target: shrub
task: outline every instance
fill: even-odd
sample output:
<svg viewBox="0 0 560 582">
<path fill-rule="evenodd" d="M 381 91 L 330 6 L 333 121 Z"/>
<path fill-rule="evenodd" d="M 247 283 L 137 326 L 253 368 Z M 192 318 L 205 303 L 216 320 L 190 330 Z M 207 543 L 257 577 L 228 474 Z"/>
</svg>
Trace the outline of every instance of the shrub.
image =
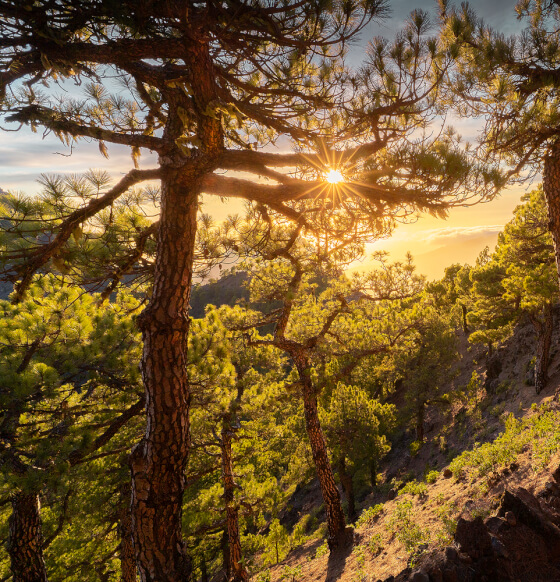
<svg viewBox="0 0 560 582">
<path fill-rule="evenodd" d="M 399 494 L 400 495 L 406 494 L 417 495 L 420 497 L 425 497 L 427 494 L 427 486 L 425 483 L 414 481 L 409 481 L 404 487 L 400 489 Z"/>
<path fill-rule="evenodd" d="M 435 482 L 439 476 L 439 472 L 436 470 L 432 470 L 427 473 L 425 479 L 426 483 L 431 484 L 435 483 Z"/>
<path fill-rule="evenodd" d="M 378 504 L 368 508 L 363 511 L 355 524 L 357 528 L 361 527 L 365 525 L 371 525 L 375 519 L 383 510 L 383 504 Z"/>
<path fill-rule="evenodd" d="M 387 529 L 395 534 L 398 541 L 402 543 L 406 551 L 410 554 L 416 554 L 421 546 L 429 541 L 429 533 L 421 528 L 416 522 L 413 517 L 413 507 L 411 501 L 407 500 L 405 501 L 397 502 L 396 508 L 390 520 L 387 525 Z"/>
</svg>

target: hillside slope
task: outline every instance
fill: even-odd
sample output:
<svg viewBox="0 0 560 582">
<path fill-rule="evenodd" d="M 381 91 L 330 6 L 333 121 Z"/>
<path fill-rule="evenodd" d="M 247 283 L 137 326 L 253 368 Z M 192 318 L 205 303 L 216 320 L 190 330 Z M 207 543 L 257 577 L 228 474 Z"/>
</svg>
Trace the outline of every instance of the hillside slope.
<svg viewBox="0 0 560 582">
<path fill-rule="evenodd" d="M 313 539 L 292 551 L 284 562 L 256 576 L 257 580 L 313 582 L 337 580 L 346 581 L 403 581 L 517 580 L 528 582 L 560 580 L 560 408 L 560 354 L 555 351 L 550 368 L 550 380 L 546 390 L 537 396 L 531 383 L 531 361 L 534 350 L 533 332 L 529 325 L 521 325 L 493 358 L 500 363 L 496 376 L 485 384 L 486 362 L 482 349 L 469 346 L 463 337 L 461 350 L 463 357 L 458 376 L 449 387 L 456 390 L 466 385 L 474 370 L 480 379 L 474 391 L 445 408 L 432 409 L 428 418 L 427 442 L 416 452 L 412 434 L 403 434 L 396 441 L 384 468 L 384 480 L 375 495 L 370 494 L 361 501 L 362 514 L 355 527 L 353 546 L 330 558 L 323 540 Z M 519 527 L 505 524 L 504 515 L 514 507 Z M 489 550 L 468 543 L 470 538 L 490 542 Z M 314 509 L 308 488 L 306 511 Z M 315 512 L 321 504 L 316 489 Z M 559 346 L 558 330 L 553 344 Z"/>
</svg>

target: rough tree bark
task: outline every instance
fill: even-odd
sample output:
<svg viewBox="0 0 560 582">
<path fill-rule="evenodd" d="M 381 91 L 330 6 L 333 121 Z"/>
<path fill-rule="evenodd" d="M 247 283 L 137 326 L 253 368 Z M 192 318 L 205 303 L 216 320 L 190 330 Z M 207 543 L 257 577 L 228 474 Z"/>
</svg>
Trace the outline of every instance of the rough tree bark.
<svg viewBox="0 0 560 582">
<path fill-rule="evenodd" d="M 147 426 L 144 437 L 131 453 L 132 489 L 132 515 L 136 556 L 142 582 L 183 582 L 190 579 L 192 566 L 181 535 L 182 499 L 185 486 L 185 471 L 188 459 L 190 394 L 186 371 L 189 322 L 188 313 L 193 269 L 198 201 L 204 176 L 215 169 L 223 144 L 220 116 L 207 116 L 207 108 L 216 97 L 215 76 L 210 58 L 208 40 L 191 38 L 185 40 L 192 85 L 198 87 L 191 102 L 185 103 L 183 93 L 175 88 L 168 97 L 169 111 L 163 137 L 168 146 L 158 155 L 161 171 L 161 208 L 152 297 L 149 306 L 138 319 L 144 343 L 142 371 L 146 395 Z M 195 156 L 185 156 L 175 142 L 184 132 L 179 108 L 193 106 L 197 124 L 197 135 L 202 145 Z"/>
<path fill-rule="evenodd" d="M 547 205 L 549 221 L 549 228 L 553 240 L 557 270 L 560 286 L 560 140 L 558 140 L 552 145 L 551 145 L 544 160 L 543 179 L 543 190 Z"/>
<path fill-rule="evenodd" d="M 47 582 L 47 575 L 43 555 L 43 544 L 42 527 L 40 513 L 39 496 L 35 493 L 18 492 L 12 496 L 12 514 L 9 520 L 9 537 L 7 547 L 11 562 L 11 568 L 14 582 Z"/>
<path fill-rule="evenodd" d="M 543 309 L 543 318 L 542 322 L 532 317 L 532 322 L 537 334 L 537 350 L 535 368 L 535 388 L 537 395 L 545 388 L 548 381 L 548 370 L 550 358 L 550 350 L 552 341 L 553 325 L 553 304 L 547 303 Z"/>
<path fill-rule="evenodd" d="M 228 581 L 235 582 L 246 582 L 249 578 L 248 573 L 242 563 L 242 554 L 239 530 L 239 509 L 235 499 L 235 489 L 236 485 L 234 479 L 232 457 L 232 440 L 233 432 L 230 425 L 231 421 L 230 415 L 226 415 L 223 421 L 223 428 L 221 434 L 221 448 L 222 474 L 224 490 L 224 496 L 226 511 L 228 543 L 229 548 L 228 557 L 229 565 L 223 564 L 228 574 Z"/>
<path fill-rule="evenodd" d="M 317 395 L 310 377 L 310 365 L 302 352 L 292 354 L 298 373 L 302 388 L 306 429 L 310 443 L 314 462 L 319 480 L 326 513 L 328 530 L 328 546 L 332 550 L 347 544 L 352 531 L 347 531 L 340 495 L 335 480 L 333 471 L 329 459 L 325 440 L 319 419 L 317 404 Z"/>
<path fill-rule="evenodd" d="M 348 472 L 346 466 L 346 460 L 343 454 L 338 463 L 338 470 L 339 476 L 348 505 L 348 509 L 347 513 L 349 522 L 353 523 L 356 519 L 355 499 L 352 476 Z"/>
<path fill-rule="evenodd" d="M 177 168 L 166 167 L 162 183 L 162 203 L 153 294 L 150 306 L 143 312 L 140 322 L 144 344 L 142 367 L 146 396 L 147 422 L 146 434 L 131 455 L 132 479 L 132 508 L 134 537 L 137 560 L 143 582 L 177 582 L 190 579 L 191 565 L 183 543 L 181 531 L 182 497 L 185 485 L 185 470 L 188 458 L 190 397 L 186 374 L 186 354 L 189 323 L 188 314 L 196 229 L 197 193 L 194 176 L 187 176 Z"/>
</svg>

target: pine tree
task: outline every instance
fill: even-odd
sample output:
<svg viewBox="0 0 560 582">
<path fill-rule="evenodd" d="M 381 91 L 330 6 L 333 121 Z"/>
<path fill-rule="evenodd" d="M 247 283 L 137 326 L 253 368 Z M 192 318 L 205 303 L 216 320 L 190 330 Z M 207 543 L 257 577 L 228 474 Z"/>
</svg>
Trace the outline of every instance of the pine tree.
<svg viewBox="0 0 560 582">
<path fill-rule="evenodd" d="M 356 512 L 353 479 L 353 475 L 361 465 L 366 465 L 369 470 L 373 488 L 376 484 L 377 468 L 381 459 L 391 449 L 386 434 L 393 428 L 394 416 L 394 405 L 383 405 L 378 401 L 369 399 L 365 391 L 355 386 L 348 386 L 339 382 L 332 392 L 327 408 L 322 411 L 322 422 L 333 459 L 333 463 L 337 468 L 342 486 L 347 500 L 349 521 L 354 522 L 357 516 Z M 347 468 L 350 461 L 351 468 Z"/>
<path fill-rule="evenodd" d="M 136 165 L 143 150 L 158 153 L 158 167 L 132 170 L 103 194 L 85 201 L 65 218 L 47 243 L 23 255 L 9 267 L 18 274 L 15 300 L 22 300 L 33 274 L 49 261 L 83 222 L 106 208 L 135 185 L 151 179 L 162 183 L 152 299 L 139 321 L 144 340 L 143 371 L 147 409 L 146 434 L 133 453 L 133 519 L 137 556 L 142 581 L 188 579 L 191 567 L 181 535 L 181 511 L 189 437 L 189 386 L 186 374 L 189 301 L 197 226 L 196 215 L 201 193 L 244 198 L 256 204 L 263 213 L 299 223 L 306 232 L 323 231 L 325 244 L 336 245 L 339 238 L 388 229 L 394 219 L 425 209 L 441 216 L 450 205 L 465 202 L 467 190 L 486 196 L 503 182 L 498 174 L 473 167 L 453 134 L 417 139 L 433 115 L 438 85 L 449 63 L 449 55 L 428 33 L 428 16 L 417 11 L 394 43 L 374 42 L 365 68 L 356 75 L 345 70 L 343 59 L 345 47 L 372 17 L 382 17 L 386 4 L 381 0 L 353 2 L 288 2 L 281 5 L 263 1 L 201 2 L 109 2 L 76 0 L 25 2 L 10 0 L 0 5 L 0 94 L 4 120 L 55 134 L 68 144 L 87 137 L 97 141 L 102 155 L 108 155 L 107 143 L 128 145 Z M 283 155 L 262 149 L 285 136 L 298 152 Z M 84 88 L 83 95 L 61 100 L 52 87 L 56 83 Z M 347 174 L 348 187 L 329 186 L 323 177 L 331 169 Z M 266 184 L 222 174 L 218 170 L 239 170 L 270 179 Z M 124 91 L 114 95 L 113 78 L 120 78 Z"/>
<path fill-rule="evenodd" d="M 480 153 L 497 163 L 506 163 L 512 171 L 512 179 L 522 181 L 541 173 L 556 257 L 558 275 L 560 283 L 560 166 L 560 144 L 558 137 L 560 122 L 558 115 L 558 93 L 560 85 L 557 75 L 557 65 L 560 54 L 560 30 L 558 26 L 560 16 L 556 2 L 543 2 L 539 0 L 521 0 L 514 9 L 525 28 L 518 33 L 508 36 L 488 26 L 476 16 L 472 9 L 466 5 L 458 9 L 448 9 L 446 0 L 441 2 L 444 39 L 457 58 L 457 66 L 450 77 L 449 90 L 456 95 L 458 111 L 467 116 L 484 116 L 485 124 L 481 139 Z"/>
<path fill-rule="evenodd" d="M 0 400 L 0 457 L 2 465 L 1 486 L 11 497 L 10 535 L 8 545 L 13 576 L 17 580 L 47 580 L 43 554 L 43 539 L 39 497 L 47 490 L 64 486 L 68 473 L 116 438 L 123 427 L 142 412 L 144 401 L 140 391 L 140 376 L 135 364 L 140 346 L 132 315 L 138 307 L 138 301 L 129 296 L 121 296 L 115 305 L 98 307 L 94 296 L 60 282 L 50 274 L 33 281 L 26 300 L 14 305 L 6 301 L 0 301 L 2 348 L 0 352 L 0 366 L 4 388 Z M 67 517 L 63 512 L 61 524 Z"/>
<path fill-rule="evenodd" d="M 548 230 L 546 204 L 542 188 L 538 188 L 523 197 L 523 203 L 516 208 L 512 219 L 500 234 L 496 248 L 486 264 L 472 270 L 473 283 L 472 294 L 474 306 L 468 320 L 478 327 L 470 336 L 471 341 L 482 341 L 491 345 L 498 343 L 511 335 L 514 326 L 525 316 L 531 321 L 536 333 L 537 347 L 535 370 L 535 388 L 538 393 L 546 386 L 553 327 L 553 309 L 557 296 L 553 240 Z"/>
</svg>

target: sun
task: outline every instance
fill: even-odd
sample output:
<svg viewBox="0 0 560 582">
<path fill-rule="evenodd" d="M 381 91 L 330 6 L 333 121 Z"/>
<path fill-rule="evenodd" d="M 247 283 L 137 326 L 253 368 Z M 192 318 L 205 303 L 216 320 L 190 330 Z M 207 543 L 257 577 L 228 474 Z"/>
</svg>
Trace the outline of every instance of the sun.
<svg viewBox="0 0 560 582">
<path fill-rule="evenodd" d="M 339 170 L 330 169 L 327 173 L 326 172 L 325 178 L 328 183 L 332 184 L 336 184 L 344 181 L 344 177 Z"/>
</svg>

